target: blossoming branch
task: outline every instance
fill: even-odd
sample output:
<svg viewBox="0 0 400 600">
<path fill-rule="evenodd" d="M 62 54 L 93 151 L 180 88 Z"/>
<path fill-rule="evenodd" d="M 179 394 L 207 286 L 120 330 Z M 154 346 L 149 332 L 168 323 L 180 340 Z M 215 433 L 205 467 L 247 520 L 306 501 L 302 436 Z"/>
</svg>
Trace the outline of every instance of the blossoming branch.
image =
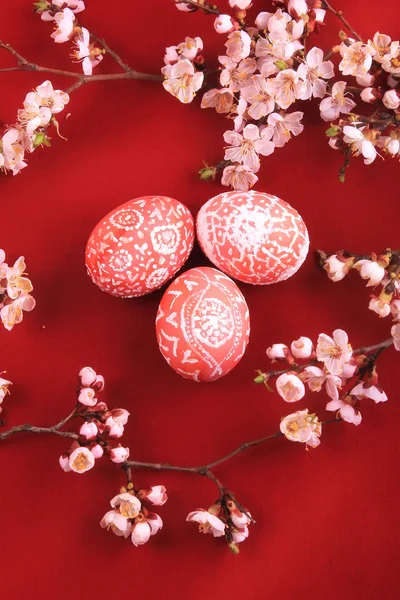
<svg viewBox="0 0 400 600">
<path fill-rule="evenodd" d="M 268 156 L 303 131 L 303 111 L 288 111 L 298 101 L 318 99 L 321 118 L 330 125 L 326 132 L 331 147 L 343 153 L 344 163 L 339 175 L 342 182 L 351 157 L 363 156 L 365 164 L 371 164 L 380 152 L 390 157 L 399 157 L 400 144 L 399 111 L 400 50 L 398 41 L 378 32 L 366 44 L 346 20 L 342 12 L 335 10 L 326 0 L 275 0 L 276 12 L 260 12 L 251 26 L 247 22 L 247 10 L 251 8 L 251 0 L 228 0 L 234 15 L 221 14 L 216 5 L 203 1 L 175 2 L 179 10 L 190 12 L 196 10 L 215 15 L 214 26 L 217 33 L 227 36 L 225 55 L 218 56 L 220 66 L 219 86 L 206 90 L 202 97 L 201 107 L 214 109 L 228 118 L 234 127 L 224 133 L 225 151 L 223 159 L 215 166 L 206 165 L 199 172 L 202 179 L 215 179 L 217 174 L 221 175 L 221 183 L 244 192 L 257 182 L 261 156 Z M 184 103 L 191 102 L 204 83 L 205 58 L 202 39 L 186 37 L 184 42 L 167 48 L 162 69 L 165 89 Z M 319 46 L 306 50 L 306 40 L 324 24 L 327 11 L 334 14 L 350 32 L 351 37 L 342 31 L 340 44 L 325 52 Z M 343 76 L 351 76 L 356 80 L 351 87 L 346 81 L 332 81 L 335 76 L 335 65 L 330 59 L 337 55 L 341 58 L 337 67 Z"/>
<path fill-rule="evenodd" d="M 11 268 L 5 261 L 6 257 L 4 250 L 0 249 L 0 317 L 3 325 L 7 330 L 11 330 L 14 326 L 22 321 L 24 311 L 30 312 L 34 308 L 36 303 L 34 299 L 30 294 L 33 289 L 31 281 L 26 276 L 25 270 L 26 268 L 24 256 L 19 257 Z M 0 404 L 5 396 L 0 394 Z M 0 390 L 3 390 L 2 383 L 0 378 Z"/>
</svg>

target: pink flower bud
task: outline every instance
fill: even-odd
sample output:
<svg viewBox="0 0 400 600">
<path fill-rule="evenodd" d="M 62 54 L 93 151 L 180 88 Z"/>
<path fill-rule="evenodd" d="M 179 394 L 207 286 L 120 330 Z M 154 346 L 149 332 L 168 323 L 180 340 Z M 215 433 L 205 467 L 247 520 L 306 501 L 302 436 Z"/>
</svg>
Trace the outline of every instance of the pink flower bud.
<svg viewBox="0 0 400 600">
<path fill-rule="evenodd" d="M 354 267 L 360 270 L 360 274 L 363 279 L 369 279 L 367 286 L 368 287 L 377 285 L 381 282 L 385 275 L 385 269 L 376 262 L 371 260 L 364 259 L 355 263 Z"/>
<path fill-rule="evenodd" d="M 115 438 L 115 439 L 119 438 L 123 435 L 124 429 L 123 425 L 118 424 L 120 423 L 115 422 L 113 418 L 111 417 L 107 420 L 106 424 L 109 429 L 109 430 L 108 434 L 110 438 Z"/>
<path fill-rule="evenodd" d="M 249 531 L 247 526 L 245 526 L 238 531 L 232 532 L 233 541 L 237 544 L 243 542 L 248 536 L 249 535 Z"/>
<path fill-rule="evenodd" d="M 394 88 L 398 87 L 400 82 L 399 83 L 399 79 L 398 79 L 391 74 L 389 74 L 387 78 L 387 83 L 389 87 Z"/>
<path fill-rule="evenodd" d="M 196 10 L 196 7 L 192 6 L 194 5 L 187 4 L 184 2 L 176 2 L 176 8 L 181 11 L 186 12 L 190 12 Z"/>
<path fill-rule="evenodd" d="M 95 406 L 97 402 L 97 399 L 96 399 L 94 390 L 90 388 L 83 388 L 79 393 L 78 399 L 79 400 L 77 401 L 86 406 Z"/>
<path fill-rule="evenodd" d="M 151 533 L 151 529 L 149 524 L 145 521 L 140 521 L 135 524 L 133 528 L 131 537 L 132 543 L 136 546 L 142 545 L 148 541 L 150 537 Z"/>
<path fill-rule="evenodd" d="M 325 262 L 323 266 L 327 273 L 330 279 L 335 282 L 342 280 L 347 274 L 352 267 L 354 263 L 353 256 L 349 259 L 343 261 L 341 255 L 331 255 Z"/>
<path fill-rule="evenodd" d="M 277 378 L 276 383 L 277 390 L 280 396 L 287 402 L 294 402 L 298 401 L 304 397 L 305 393 L 305 387 L 303 383 L 296 374 L 292 373 L 283 373 Z"/>
<path fill-rule="evenodd" d="M 267 356 L 271 359 L 273 360 L 280 359 L 286 359 L 288 355 L 289 351 L 289 348 L 284 344 L 274 344 L 273 346 L 269 347 L 266 351 Z"/>
<path fill-rule="evenodd" d="M 294 18 L 300 17 L 303 15 L 307 15 L 309 8 L 307 4 L 306 0 L 289 0 L 287 9 L 290 15 L 296 17 Z"/>
<path fill-rule="evenodd" d="M 313 344 L 311 340 L 307 337 L 301 337 L 297 340 L 292 342 L 291 347 L 291 351 L 293 355 L 297 358 L 308 358 L 311 356 L 313 349 Z"/>
<path fill-rule="evenodd" d="M 66 455 L 61 455 L 59 459 L 59 463 L 62 469 L 66 472 L 72 471 L 69 465 L 69 457 Z"/>
<path fill-rule="evenodd" d="M 237 510 L 236 512 L 232 512 L 230 515 L 231 519 L 236 528 L 241 528 L 249 524 L 250 523 L 250 519 L 247 515 L 247 514 L 241 512 L 241 511 Z"/>
<path fill-rule="evenodd" d="M 96 460 L 102 457 L 104 453 L 103 447 L 98 444 L 95 444 L 91 449 L 91 451 Z"/>
<path fill-rule="evenodd" d="M 92 385 L 95 381 L 96 379 L 96 372 L 90 367 L 85 367 L 79 372 L 79 376 L 80 380 L 82 386 L 88 387 Z"/>
<path fill-rule="evenodd" d="M 381 317 L 385 317 L 389 315 L 391 311 L 390 304 L 385 302 L 374 296 L 372 296 L 371 300 L 370 300 L 368 308 L 376 313 Z"/>
<path fill-rule="evenodd" d="M 86 438 L 88 440 L 95 439 L 98 433 L 98 428 L 94 422 L 85 422 L 81 427 L 79 432 L 81 436 Z"/>
<path fill-rule="evenodd" d="M 150 535 L 155 535 L 163 526 L 163 522 L 161 518 L 158 514 L 154 513 L 150 513 L 148 516 L 148 523 L 150 527 L 151 532 Z"/>
<path fill-rule="evenodd" d="M 377 91 L 374 88 L 370 87 L 365 87 L 362 91 L 360 95 L 362 100 L 367 103 L 373 103 L 377 98 L 376 94 L 373 92 Z"/>
<path fill-rule="evenodd" d="M 110 458 L 112 462 L 116 463 L 116 464 L 125 462 L 128 458 L 129 456 L 129 448 L 125 448 L 120 445 L 115 448 L 111 449 L 110 454 Z"/>
<path fill-rule="evenodd" d="M 359 85 L 363 87 L 367 87 L 372 85 L 375 79 L 375 76 L 370 73 L 365 74 L 367 75 L 362 76 L 358 76 L 357 75 L 356 80 L 358 84 Z"/>
<path fill-rule="evenodd" d="M 272 15 L 272 13 L 266 12 L 260 12 L 255 20 L 255 26 L 261 31 L 266 30 L 268 25 L 268 22 Z"/>
<path fill-rule="evenodd" d="M 167 501 L 168 497 L 166 493 L 166 488 L 162 485 L 157 485 L 159 486 L 154 486 L 150 488 L 150 489 L 146 495 L 146 497 L 153 505 L 158 506 L 162 506 Z"/>
<path fill-rule="evenodd" d="M 386 92 L 385 93 L 382 99 L 382 101 L 385 107 L 392 110 L 396 110 L 399 107 L 400 103 L 400 99 L 398 94 L 396 90 L 394 89 L 393 89 Z"/>
<path fill-rule="evenodd" d="M 104 377 L 102 375 L 98 375 L 97 374 L 96 379 L 92 386 L 95 391 L 100 392 L 104 389 L 105 385 Z"/>
<path fill-rule="evenodd" d="M 229 0 L 229 3 L 232 8 L 237 8 L 243 10 L 249 8 L 252 2 L 252 0 Z"/>
<path fill-rule="evenodd" d="M 111 415 L 115 422 L 121 425 L 126 425 L 128 421 L 130 414 L 127 410 L 118 408 L 116 409 L 111 410 Z"/>
<path fill-rule="evenodd" d="M 217 33 L 222 34 L 226 33 L 231 32 L 234 27 L 234 22 L 230 15 L 225 14 L 221 14 L 215 19 L 214 23 L 214 27 L 217 32 Z"/>
</svg>

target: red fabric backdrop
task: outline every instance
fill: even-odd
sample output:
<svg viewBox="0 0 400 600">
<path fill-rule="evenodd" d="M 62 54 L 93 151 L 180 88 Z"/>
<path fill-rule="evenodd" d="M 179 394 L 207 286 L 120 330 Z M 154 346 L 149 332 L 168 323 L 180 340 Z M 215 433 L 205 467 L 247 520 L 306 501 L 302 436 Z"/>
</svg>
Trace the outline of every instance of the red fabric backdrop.
<svg viewBox="0 0 400 600">
<path fill-rule="evenodd" d="M 353 345 L 372 344 L 388 337 L 390 323 L 367 310 L 368 293 L 358 275 L 335 285 L 317 269 L 313 250 L 347 248 L 362 252 L 398 246 L 398 162 L 378 159 L 369 168 L 355 160 L 344 186 L 336 179 L 342 157 L 328 147 L 316 105 L 306 106 L 306 132 L 262 162 L 258 189 L 276 194 L 295 206 L 306 220 L 311 238 L 311 253 L 301 270 L 287 282 L 269 287 L 240 286 L 249 304 L 253 327 L 249 347 L 239 366 L 229 376 L 209 385 L 183 380 L 170 369 L 158 351 L 153 324 L 162 290 L 142 299 L 120 300 L 100 292 L 85 275 L 84 246 L 93 227 L 108 211 L 132 198 L 153 193 L 176 197 L 195 213 L 208 198 L 222 191 L 220 184 L 200 183 L 196 174 L 203 158 L 216 163 L 221 157 L 226 120 L 210 110 L 200 111 L 199 99 L 185 107 L 154 82 L 120 82 L 89 85 L 75 93 L 60 122 L 68 142 L 54 137 L 52 149 L 39 150 L 29 158 L 29 167 L 17 177 L 1 177 L 1 244 L 10 260 L 25 254 L 38 306 L 13 332 L 0 331 L 1 364 L 14 384 L 3 414 L 8 427 L 22 422 L 51 425 L 73 408 L 77 370 L 88 363 L 105 376 L 107 384 L 102 398 L 112 406 L 123 406 L 132 413 L 125 438 L 135 459 L 193 465 L 211 461 L 245 441 L 276 431 L 281 417 L 293 408 L 252 381 L 255 368 L 267 368 L 266 346 L 344 327 Z M 194 525 L 184 523 L 189 510 L 210 505 L 217 495 L 213 484 L 196 476 L 138 471 L 134 478 L 139 485 L 166 484 L 170 501 L 160 509 L 165 529 L 141 549 L 100 529 L 99 522 L 125 477 L 104 460 L 84 476 L 62 473 L 57 458 L 68 446 L 67 440 L 23 434 L 0 444 L 1 589 L 3 598 L 104 598 L 127 593 L 155 599 L 265 598 L 394 600 L 398 595 L 399 480 L 398 476 L 400 404 L 397 397 L 396 352 L 391 348 L 381 359 L 379 373 L 390 402 L 377 406 L 364 402 L 362 426 L 342 424 L 325 427 L 320 449 L 308 452 L 282 438 L 245 453 L 214 471 L 250 510 L 257 521 L 237 558 L 221 542 L 198 534 Z M 178 12 L 170 1 L 89 0 L 81 21 L 139 70 L 157 73 L 162 65 L 164 47 L 199 34 L 212 61 L 223 49 L 224 38 L 213 31 L 213 17 Z M 15 0 L 2 15 L 1 36 L 31 60 L 48 66 L 70 68 L 69 46 L 53 44 L 50 25 L 39 21 L 27 0 Z M 342 0 L 338 6 L 366 39 L 378 30 L 399 38 L 396 0 L 387 0 L 382 10 L 373 2 Z M 27 91 L 47 78 L 39 73 L 3 73 L 0 112 L 3 123 L 12 123 Z M 295 409 L 310 407 L 326 419 L 324 394 L 315 394 L 296 405 Z M 329 28 L 314 42 L 325 48 L 334 41 L 341 24 L 328 15 Z M 209 264 L 196 247 L 187 266 Z M 108 57 L 96 72 L 111 72 L 117 68 Z M 55 87 L 68 87 L 70 80 L 53 76 Z M 259 2 L 254 10 L 270 8 L 270 2 Z M 13 65 L 3 51 L 0 65 Z"/>
</svg>

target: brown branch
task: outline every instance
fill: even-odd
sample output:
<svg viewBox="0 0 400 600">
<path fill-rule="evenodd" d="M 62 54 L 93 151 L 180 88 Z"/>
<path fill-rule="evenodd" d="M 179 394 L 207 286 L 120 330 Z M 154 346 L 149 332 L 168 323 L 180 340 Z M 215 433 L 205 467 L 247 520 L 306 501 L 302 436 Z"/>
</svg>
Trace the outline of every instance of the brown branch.
<svg viewBox="0 0 400 600">
<path fill-rule="evenodd" d="M 101 45 L 104 49 L 122 69 L 123 71 L 128 72 L 133 71 L 133 69 L 121 59 L 119 55 L 113 50 L 111 48 L 103 38 L 98 37 L 92 33 L 90 33 L 90 36 Z"/>
<path fill-rule="evenodd" d="M 183 2 L 196 8 L 203 11 L 205 13 L 218 15 L 221 14 L 221 13 L 216 5 L 212 5 L 208 3 L 203 0 L 182 0 Z"/>
<path fill-rule="evenodd" d="M 354 29 L 345 18 L 342 10 L 337 11 L 331 6 L 327 0 L 322 0 L 322 8 L 330 12 L 338 18 L 340 19 L 340 20 L 343 24 L 357 40 L 363 42 L 362 38 L 361 37 Z"/>
<path fill-rule="evenodd" d="M 78 439 L 79 437 L 76 433 L 60 431 L 60 430 L 65 424 L 76 416 L 76 409 L 74 409 L 71 414 L 64 418 L 57 424 L 51 427 L 40 427 L 34 426 L 27 424 L 16 426 L 7 431 L 0 433 L 0 440 L 4 440 L 11 436 L 21 432 L 44 433 L 48 433 L 60 436 L 66 438 Z"/>
</svg>

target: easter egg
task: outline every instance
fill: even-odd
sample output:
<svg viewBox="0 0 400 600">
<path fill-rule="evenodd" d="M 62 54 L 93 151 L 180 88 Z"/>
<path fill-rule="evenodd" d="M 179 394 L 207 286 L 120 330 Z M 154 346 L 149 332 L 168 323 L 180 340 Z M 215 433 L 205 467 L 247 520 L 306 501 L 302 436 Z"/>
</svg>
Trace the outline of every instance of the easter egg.
<svg viewBox="0 0 400 600">
<path fill-rule="evenodd" d="M 197 381 L 211 381 L 221 378 L 235 367 L 245 352 L 249 337 L 250 328 L 248 307 L 242 293 L 234 282 L 218 270 L 208 267 L 201 267 L 192 269 L 177 277 L 165 292 L 160 303 L 156 319 L 156 332 L 160 351 L 168 363 L 177 373 L 185 378 Z"/>
<path fill-rule="evenodd" d="M 261 285 L 276 283 L 287 279 L 297 271 L 305 260 L 309 246 L 309 237 L 305 223 L 296 210 L 286 202 L 270 194 L 253 191 L 243 192 L 231 191 L 217 195 L 202 206 L 198 214 L 196 224 L 198 240 L 203 251 L 213 264 L 231 277 L 246 283 Z"/>
<path fill-rule="evenodd" d="M 145 196 L 130 201 L 113 210 L 101 220 L 90 235 L 86 248 L 86 265 L 89 276 L 101 290 L 118 297 L 134 297 L 141 296 L 159 288 L 172 277 L 184 264 L 192 250 L 194 239 L 194 223 L 191 213 L 183 204 L 172 198 L 161 196 Z"/>
</svg>

